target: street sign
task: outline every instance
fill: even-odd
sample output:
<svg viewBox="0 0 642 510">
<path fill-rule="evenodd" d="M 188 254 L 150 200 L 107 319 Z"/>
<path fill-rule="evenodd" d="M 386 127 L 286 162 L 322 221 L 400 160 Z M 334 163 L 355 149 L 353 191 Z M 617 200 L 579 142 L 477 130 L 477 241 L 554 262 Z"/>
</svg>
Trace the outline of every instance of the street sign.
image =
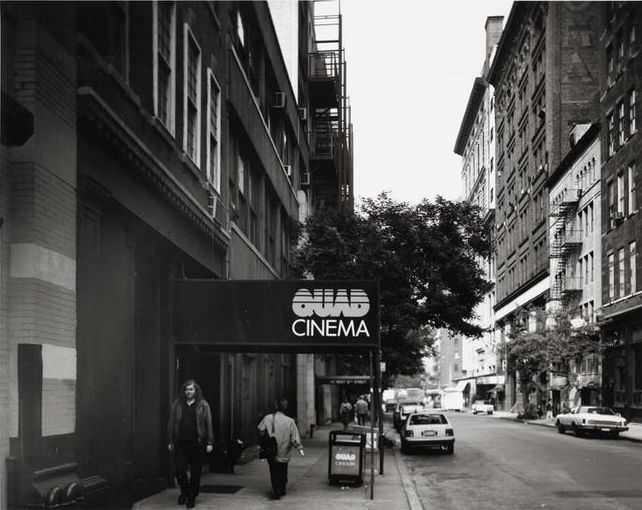
<svg viewBox="0 0 642 510">
<path fill-rule="evenodd" d="M 371 377 L 366 375 L 367 376 L 356 375 L 358 376 L 316 376 L 316 384 L 333 384 L 340 385 L 359 384 L 366 385 L 370 384 Z"/>
<path fill-rule="evenodd" d="M 343 281 L 229 280 L 178 280 L 176 284 L 175 304 L 176 312 L 176 344 L 198 345 L 215 350 L 226 350 L 252 352 L 364 352 L 377 349 L 379 332 L 378 287 L 375 281 Z"/>
</svg>

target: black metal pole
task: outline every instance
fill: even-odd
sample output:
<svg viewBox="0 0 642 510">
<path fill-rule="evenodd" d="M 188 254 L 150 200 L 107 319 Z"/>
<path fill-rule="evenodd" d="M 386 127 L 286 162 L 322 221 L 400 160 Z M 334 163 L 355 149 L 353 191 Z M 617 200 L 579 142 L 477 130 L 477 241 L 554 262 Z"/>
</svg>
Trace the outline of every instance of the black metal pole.
<svg viewBox="0 0 642 510">
<path fill-rule="evenodd" d="M 379 467 L 379 474 L 384 475 L 384 454 L 383 431 L 383 414 L 382 391 L 381 359 L 380 350 L 375 353 L 375 396 L 374 400 L 377 406 L 378 428 Z M 374 408 L 372 414 L 374 418 Z"/>
<path fill-rule="evenodd" d="M 374 463 L 375 459 L 374 454 L 375 443 L 374 438 L 374 414 L 372 411 L 371 415 L 370 426 L 371 443 L 370 444 L 371 448 L 371 452 L 370 481 L 370 499 L 373 500 L 374 498 Z M 371 350 L 369 354 L 370 362 L 370 387 L 373 393 L 371 400 L 371 405 L 374 405 L 376 399 L 375 398 L 374 393 L 376 392 L 375 381 L 373 375 L 374 370 L 373 355 Z"/>
</svg>

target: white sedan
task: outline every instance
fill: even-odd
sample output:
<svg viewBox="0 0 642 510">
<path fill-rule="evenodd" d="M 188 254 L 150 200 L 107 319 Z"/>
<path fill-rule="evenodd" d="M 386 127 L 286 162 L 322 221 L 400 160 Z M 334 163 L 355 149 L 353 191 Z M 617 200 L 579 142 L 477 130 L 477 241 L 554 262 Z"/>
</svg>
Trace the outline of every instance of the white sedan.
<svg viewBox="0 0 642 510">
<path fill-rule="evenodd" d="M 628 430 L 627 421 L 619 414 L 607 407 L 587 406 L 579 406 L 567 413 L 557 415 L 556 419 L 556 423 L 559 433 L 565 433 L 566 430 L 570 429 L 578 436 L 591 432 L 600 433 L 607 433 L 615 438 L 621 432 Z"/>
<path fill-rule="evenodd" d="M 427 448 L 444 450 L 449 454 L 453 454 L 455 440 L 453 428 L 445 414 L 424 411 L 410 414 L 402 427 L 401 434 L 401 449 L 403 453 L 407 453 L 411 448 Z"/>
</svg>

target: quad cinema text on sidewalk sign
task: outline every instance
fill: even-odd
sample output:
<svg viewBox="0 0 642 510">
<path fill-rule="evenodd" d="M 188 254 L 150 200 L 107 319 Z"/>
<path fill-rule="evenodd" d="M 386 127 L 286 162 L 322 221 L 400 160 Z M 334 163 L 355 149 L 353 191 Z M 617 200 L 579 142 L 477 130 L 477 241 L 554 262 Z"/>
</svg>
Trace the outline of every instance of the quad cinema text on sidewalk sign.
<svg viewBox="0 0 642 510">
<path fill-rule="evenodd" d="M 331 352 L 344 350 L 354 352 L 376 350 L 379 342 L 378 285 L 373 281 L 201 280 L 178 280 L 176 284 L 176 344 L 198 344 L 209 349 L 253 352 Z"/>
</svg>

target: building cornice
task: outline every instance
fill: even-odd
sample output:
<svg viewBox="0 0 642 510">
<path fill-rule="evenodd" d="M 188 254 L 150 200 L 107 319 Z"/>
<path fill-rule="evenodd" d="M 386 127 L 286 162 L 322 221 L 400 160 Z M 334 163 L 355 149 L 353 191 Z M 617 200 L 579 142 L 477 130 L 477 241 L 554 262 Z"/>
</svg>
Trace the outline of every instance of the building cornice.
<svg viewBox="0 0 642 510">
<path fill-rule="evenodd" d="M 487 76 L 488 83 L 496 87 L 502 67 L 510 52 L 516 49 L 511 41 L 521 27 L 521 21 L 524 19 L 523 16 L 527 9 L 538 2 L 521 1 L 513 2 L 512 7 L 507 20 L 499 42 L 497 46 L 497 50 L 490 69 Z"/>
<path fill-rule="evenodd" d="M 546 181 L 546 185 L 549 189 L 556 184 L 586 150 L 597 138 L 600 131 L 600 127 L 599 123 L 593 123 L 591 126 L 575 145 L 571 149 L 562 160 Z"/>
<path fill-rule="evenodd" d="M 462 120 L 454 149 L 455 153 L 461 156 L 463 156 L 467 141 L 475 121 L 479 107 L 483 100 L 484 95 L 488 85 L 486 81 L 480 77 L 476 77 L 473 84 L 469 97 L 468 103 Z"/>
</svg>

